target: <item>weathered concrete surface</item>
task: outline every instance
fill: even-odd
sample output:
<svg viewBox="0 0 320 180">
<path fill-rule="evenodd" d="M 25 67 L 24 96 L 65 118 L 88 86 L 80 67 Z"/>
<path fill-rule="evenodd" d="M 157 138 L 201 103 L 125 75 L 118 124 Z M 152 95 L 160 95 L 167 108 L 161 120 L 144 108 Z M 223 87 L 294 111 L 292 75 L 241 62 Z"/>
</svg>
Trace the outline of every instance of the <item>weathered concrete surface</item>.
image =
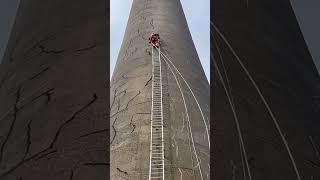
<svg viewBox="0 0 320 180">
<path fill-rule="evenodd" d="M 3 63 L 0 67 L 0 180 L 34 180 L 38 179 L 55 180 L 69 179 L 76 180 L 94 179 L 106 180 L 108 175 L 107 136 L 109 132 L 108 128 L 107 107 L 109 100 L 108 92 L 107 63 L 107 27 L 106 23 L 107 17 L 107 6 L 106 1 L 92 0 L 88 1 L 82 0 L 55 0 L 51 1 L 33 0 L 23 0 L 20 5 Z"/>
<path fill-rule="evenodd" d="M 110 118 L 111 164 L 110 169 L 111 179 L 147 179 L 149 170 L 150 128 L 152 71 L 151 48 L 147 39 L 152 31 L 160 33 L 162 44 L 162 51 L 170 56 L 173 62 L 189 84 L 198 100 L 205 117 L 206 123 L 209 127 L 209 86 L 194 46 L 179 0 L 134 0 L 130 14 L 124 39 L 119 55 L 111 83 L 110 96 Z M 165 179 L 200 179 L 200 167 L 204 179 L 209 179 L 209 154 L 208 139 L 203 119 L 193 97 L 181 78 L 177 75 L 186 103 L 190 120 L 190 124 L 197 154 L 200 162 L 198 167 L 191 140 L 188 123 L 182 97 L 174 77 L 169 68 L 162 59 L 162 67 L 164 99 L 165 143 Z"/>
<path fill-rule="evenodd" d="M 307 48 L 288 0 L 272 1 L 259 0 L 253 1 L 242 1 L 223 0 L 214 2 L 212 11 L 213 23 L 211 27 L 213 35 L 212 39 L 213 67 L 212 76 L 213 93 L 212 97 L 213 114 L 212 163 L 212 179 L 230 179 L 293 180 L 320 179 L 319 167 L 320 163 L 319 151 L 320 137 L 320 106 L 319 102 L 320 88 L 320 79 Z M 239 62 L 240 60 L 250 74 L 250 78 Z M 231 108 L 234 107 L 234 114 Z M 274 115 L 273 119 L 270 112 Z"/>
</svg>

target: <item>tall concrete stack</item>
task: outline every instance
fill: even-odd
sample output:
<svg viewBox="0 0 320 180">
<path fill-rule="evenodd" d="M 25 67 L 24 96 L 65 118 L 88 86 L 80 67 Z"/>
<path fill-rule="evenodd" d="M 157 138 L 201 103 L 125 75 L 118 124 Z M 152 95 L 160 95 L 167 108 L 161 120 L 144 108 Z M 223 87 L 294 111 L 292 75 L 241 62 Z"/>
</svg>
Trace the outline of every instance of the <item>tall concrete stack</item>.
<svg viewBox="0 0 320 180">
<path fill-rule="evenodd" d="M 206 78 L 193 43 L 183 11 L 179 0 L 134 0 L 132 6 L 123 42 L 111 82 L 110 97 L 110 169 L 111 179 L 149 179 L 151 113 L 152 97 L 152 48 L 148 41 L 149 35 L 153 32 L 160 34 L 161 42 L 160 50 L 167 58 L 161 56 L 162 71 L 163 109 L 164 133 L 164 150 L 165 162 L 164 169 L 165 179 L 209 179 L 209 114 L 210 110 L 209 97 L 209 84 Z M 153 53 L 157 55 L 157 50 L 153 49 Z M 169 65 L 169 59 L 174 63 Z"/>
<path fill-rule="evenodd" d="M 214 58 L 212 62 L 213 72 L 212 76 L 213 93 L 211 97 L 213 104 L 213 119 L 214 125 L 212 143 L 213 158 L 212 175 L 213 179 L 238 179 L 281 180 L 288 179 L 292 180 L 315 179 L 320 179 L 319 163 L 320 130 L 320 79 L 300 30 L 289 0 L 271 1 L 260 0 L 252 1 L 245 1 L 222 0 L 213 2 L 211 31 L 212 29 L 211 47 Z"/>
<path fill-rule="evenodd" d="M 107 38 L 107 1 L 93 0 L 88 1 L 70 0 L 56 0 L 50 1 L 32 0 L 21 1 L 4 59 L 0 67 L 0 180 L 58 180 L 65 179 L 92 180 L 104 180 L 108 177 L 107 170 L 109 165 L 107 153 L 108 121 L 107 106 L 109 102 L 107 65 L 108 59 L 106 52 L 108 39 Z"/>
</svg>

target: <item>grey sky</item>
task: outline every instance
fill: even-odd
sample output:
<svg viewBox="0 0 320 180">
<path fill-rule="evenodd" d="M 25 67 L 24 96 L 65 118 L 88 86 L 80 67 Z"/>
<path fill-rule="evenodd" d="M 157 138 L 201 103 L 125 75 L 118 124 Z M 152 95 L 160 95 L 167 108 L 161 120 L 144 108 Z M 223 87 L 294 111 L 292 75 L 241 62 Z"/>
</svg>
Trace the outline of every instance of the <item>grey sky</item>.
<svg viewBox="0 0 320 180">
<path fill-rule="evenodd" d="M 209 83 L 210 81 L 210 0 L 181 0 L 181 1 L 187 21 L 190 31 L 202 65 Z M 110 15 L 111 35 L 110 33 L 111 40 L 110 45 L 110 78 L 111 78 L 118 55 L 123 38 L 125 29 L 129 14 L 132 2 L 132 0 L 110 0 L 110 8 L 111 10 Z"/>
<path fill-rule="evenodd" d="M 317 67 L 319 74 L 320 72 L 320 22 L 320 1 L 318 0 L 307 0 L 303 1 L 299 0 L 291 0 L 292 5 L 296 13 L 297 18 L 302 31 L 306 42 Z"/>
<path fill-rule="evenodd" d="M 16 12 L 18 5 L 19 0 L 1 0 L 0 3 L 0 63 L 2 62 L 4 51 L 5 51 L 7 42 L 11 31 L 12 25 L 13 25 Z"/>
</svg>

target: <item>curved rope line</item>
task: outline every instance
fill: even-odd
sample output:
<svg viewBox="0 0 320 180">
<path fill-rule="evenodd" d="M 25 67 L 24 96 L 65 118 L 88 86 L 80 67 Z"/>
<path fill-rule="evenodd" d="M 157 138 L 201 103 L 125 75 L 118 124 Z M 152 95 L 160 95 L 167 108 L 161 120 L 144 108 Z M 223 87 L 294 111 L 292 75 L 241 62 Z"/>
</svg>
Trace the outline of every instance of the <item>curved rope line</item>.
<svg viewBox="0 0 320 180">
<path fill-rule="evenodd" d="M 198 102 L 198 101 L 189 85 L 183 76 L 180 72 L 168 57 L 163 53 L 161 53 L 172 65 L 174 68 L 178 73 L 183 80 L 187 86 L 196 102 L 197 105 L 202 117 L 206 130 L 208 142 L 209 150 L 210 148 L 210 139 L 208 127 L 206 122 L 201 108 Z M 166 53 L 168 54 L 167 50 L 163 48 Z"/>
<path fill-rule="evenodd" d="M 272 111 L 270 107 L 259 88 L 251 75 L 248 70 L 244 65 L 239 57 L 230 44 L 225 37 L 216 26 L 213 22 L 210 22 L 211 24 L 219 35 L 223 40 L 231 51 L 246 74 L 258 93 L 271 117 L 276 127 L 277 131 L 278 131 L 285 146 L 288 153 L 298 180 L 301 180 L 300 174 L 299 172 L 296 164 L 289 146 L 287 141 L 281 129 L 279 124 Z"/>
<path fill-rule="evenodd" d="M 228 91 L 230 95 L 231 102 L 233 107 L 235 106 L 234 103 L 233 97 L 232 95 L 231 86 L 229 82 L 229 80 L 224 63 L 223 61 L 224 61 L 223 57 L 222 56 L 220 47 L 219 47 L 216 39 L 212 36 L 214 44 L 217 50 L 218 54 L 219 55 L 222 66 L 222 68 L 223 68 L 227 83 L 228 87 L 225 88 L 230 90 Z M 246 179 L 246 175 L 245 170 L 246 164 L 245 166 L 243 155 L 243 151 L 241 151 L 240 154 L 241 156 L 242 170 L 244 178 L 245 179 Z M 242 150 L 242 146 L 239 138 L 239 146 L 240 150 Z M 211 35 L 214 35 L 212 34 L 214 33 L 210 32 Z M 217 63 L 215 62 L 217 67 L 218 67 Z M 223 80 L 223 77 L 219 77 L 222 78 Z M 221 74 L 221 72 L 219 73 Z M 221 76 L 223 75 L 219 75 Z"/>
<path fill-rule="evenodd" d="M 247 169 L 249 177 L 249 180 L 252 180 L 251 173 L 248 161 L 246 150 L 244 144 L 240 127 L 239 121 L 237 115 L 235 111 L 235 108 L 231 101 L 231 99 L 226 87 L 226 86 L 222 78 L 222 75 L 216 62 L 214 61 L 213 61 L 218 73 L 219 77 L 220 80 L 222 84 L 228 99 L 229 105 L 230 103 L 231 108 L 234 118 L 234 119 L 236 123 L 238 133 L 241 145 L 242 150 L 244 155 Z"/>
<path fill-rule="evenodd" d="M 182 96 L 183 101 L 186 112 L 188 123 L 189 130 L 190 134 L 193 147 L 194 151 L 197 161 L 201 178 L 201 180 L 203 180 L 203 177 L 200 163 L 199 162 L 199 157 L 198 157 L 194 142 L 193 138 L 192 131 L 191 127 L 190 122 L 188 111 L 185 100 L 180 84 L 178 81 L 178 80 L 171 67 L 169 63 L 168 65 L 168 62 L 164 59 L 166 64 L 167 64 L 172 74 L 173 74 L 177 84 L 180 92 Z"/>
</svg>

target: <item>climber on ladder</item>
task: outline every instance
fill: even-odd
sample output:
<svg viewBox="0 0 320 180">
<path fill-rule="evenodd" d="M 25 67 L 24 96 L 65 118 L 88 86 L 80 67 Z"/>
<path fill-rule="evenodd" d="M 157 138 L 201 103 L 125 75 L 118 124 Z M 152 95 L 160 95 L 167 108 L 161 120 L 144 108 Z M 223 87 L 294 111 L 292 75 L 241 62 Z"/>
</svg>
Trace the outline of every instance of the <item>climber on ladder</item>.
<svg viewBox="0 0 320 180">
<path fill-rule="evenodd" d="M 151 34 L 149 37 L 149 43 L 152 44 L 153 47 L 155 48 L 159 48 L 160 44 L 160 37 L 158 33 L 156 33 L 158 34 L 152 33 Z"/>
</svg>

